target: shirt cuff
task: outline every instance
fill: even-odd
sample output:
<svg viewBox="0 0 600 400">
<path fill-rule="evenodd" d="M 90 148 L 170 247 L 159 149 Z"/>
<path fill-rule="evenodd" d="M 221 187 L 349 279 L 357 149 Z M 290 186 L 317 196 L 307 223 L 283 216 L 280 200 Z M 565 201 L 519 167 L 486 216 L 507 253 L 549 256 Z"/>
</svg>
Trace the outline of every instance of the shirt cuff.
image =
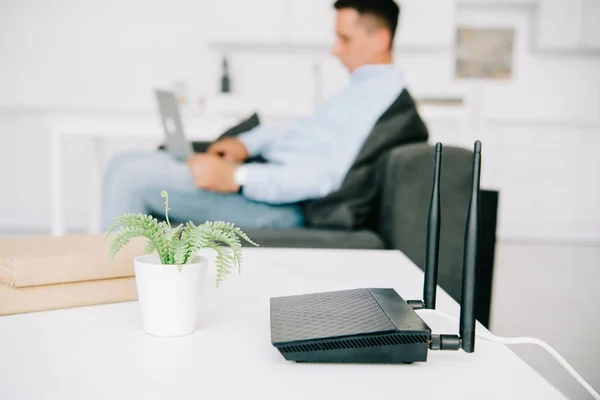
<svg viewBox="0 0 600 400">
<path fill-rule="evenodd" d="M 242 164 L 235 169 L 234 174 L 234 179 L 235 183 L 241 186 L 245 184 L 247 180 L 247 177 L 248 171 Z"/>
</svg>

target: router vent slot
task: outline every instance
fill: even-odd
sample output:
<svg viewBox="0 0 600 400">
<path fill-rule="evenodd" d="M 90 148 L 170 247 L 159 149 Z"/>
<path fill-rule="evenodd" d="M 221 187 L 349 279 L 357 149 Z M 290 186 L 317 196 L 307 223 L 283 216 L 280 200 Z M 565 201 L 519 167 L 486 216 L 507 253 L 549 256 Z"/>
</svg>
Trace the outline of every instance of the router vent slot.
<svg viewBox="0 0 600 400">
<path fill-rule="evenodd" d="M 423 343 L 427 342 L 427 336 L 423 335 L 392 334 L 390 335 L 365 337 L 353 339 L 342 339 L 320 342 L 286 346 L 280 347 L 279 350 L 283 353 L 309 352 L 331 350 L 339 350 L 357 348 L 378 347 L 399 345 Z"/>
</svg>

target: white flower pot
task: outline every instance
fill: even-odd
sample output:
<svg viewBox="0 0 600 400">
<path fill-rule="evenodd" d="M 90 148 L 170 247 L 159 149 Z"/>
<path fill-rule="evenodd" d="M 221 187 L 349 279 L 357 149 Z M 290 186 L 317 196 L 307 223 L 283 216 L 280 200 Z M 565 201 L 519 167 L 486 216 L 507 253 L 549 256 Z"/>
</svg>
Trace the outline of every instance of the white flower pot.
<svg viewBox="0 0 600 400">
<path fill-rule="evenodd" d="M 196 330 L 198 323 L 202 293 L 207 281 L 208 263 L 206 258 L 197 255 L 192 259 L 192 263 L 183 265 L 179 268 L 175 265 L 162 265 L 158 256 L 153 254 L 136 257 L 134 261 L 134 266 L 142 323 L 147 334 L 155 336 L 182 336 L 190 334 Z"/>
</svg>

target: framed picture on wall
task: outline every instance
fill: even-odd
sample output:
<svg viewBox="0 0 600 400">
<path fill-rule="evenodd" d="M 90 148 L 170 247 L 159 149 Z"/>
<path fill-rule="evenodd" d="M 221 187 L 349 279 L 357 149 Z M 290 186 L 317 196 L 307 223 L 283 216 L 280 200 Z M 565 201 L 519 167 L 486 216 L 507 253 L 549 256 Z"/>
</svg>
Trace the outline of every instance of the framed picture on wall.
<svg viewBox="0 0 600 400">
<path fill-rule="evenodd" d="M 512 75 L 515 31 L 511 28 L 501 29 L 475 28 L 469 27 L 459 27 L 457 31 L 456 56 L 456 67 L 455 72 L 456 78 L 469 79 L 510 79 Z"/>
</svg>

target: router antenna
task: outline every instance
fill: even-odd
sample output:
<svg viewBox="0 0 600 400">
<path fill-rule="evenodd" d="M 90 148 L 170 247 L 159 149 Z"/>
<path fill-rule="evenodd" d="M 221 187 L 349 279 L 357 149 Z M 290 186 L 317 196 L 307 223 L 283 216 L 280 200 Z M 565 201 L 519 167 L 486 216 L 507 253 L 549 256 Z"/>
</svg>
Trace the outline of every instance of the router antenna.
<svg viewBox="0 0 600 400">
<path fill-rule="evenodd" d="M 463 260 L 462 293 L 459 335 L 462 343 L 462 347 L 464 351 L 470 353 L 474 352 L 475 332 L 475 295 L 477 251 L 479 212 L 480 175 L 481 165 L 481 141 L 476 141 L 474 146 L 472 180 L 472 189 L 466 223 L 466 227 Z"/>
<path fill-rule="evenodd" d="M 425 309 L 435 309 L 436 303 L 436 293 L 438 269 L 439 248 L 440 234 L 440 217 L 441 212 L 440 208 L 440 176 L 442 152 L 442 144 L 438 142 L 435 148 L 434 172 L 433 187 L 429 211 L 427 236 L 426 255 L 424 286 L 423 296 Z"/>
</svg>

